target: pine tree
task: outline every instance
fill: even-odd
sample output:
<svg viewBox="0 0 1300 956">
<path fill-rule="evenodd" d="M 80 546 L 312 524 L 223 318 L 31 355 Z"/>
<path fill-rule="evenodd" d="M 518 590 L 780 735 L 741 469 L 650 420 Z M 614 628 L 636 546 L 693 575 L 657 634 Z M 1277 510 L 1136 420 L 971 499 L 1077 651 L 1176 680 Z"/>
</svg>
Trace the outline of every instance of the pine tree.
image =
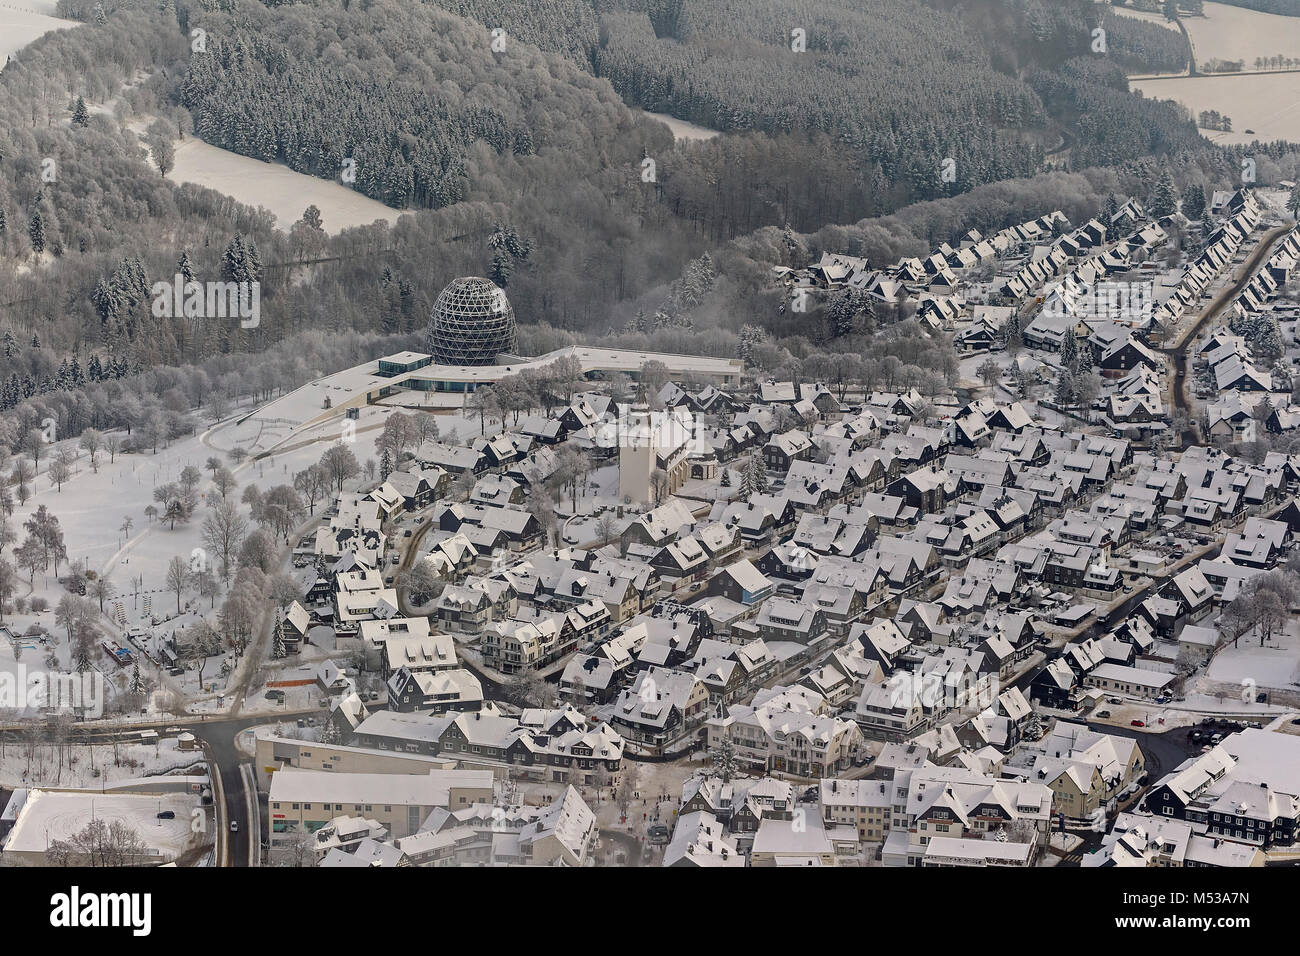
<svg viewBox="0 0 1300 956">
<path fill-rule="evenodd" d="M 1300 219 L 1300 183 L 1297 183 L 1293 188 L 1289 197 L 1286 203 L 1286 208 L 1294 218 Z M 2 232 L 3 226 L 3 213 L 0 209 L 0 232 Z"/>
<path fill-rule="evenodd" d="M 1162 170 L 1161 174 L 1154 187 L 1148 205 L 1148 210 L 1153 217 L 1160 217 L 1171 215 L 1177 211 L 1178 204 L 1176 188 L 1171 173 L 1167 167 Z"/>
<path fill-rule="evenodd" d="M 222 258 L 222 274 L 225 281 L 248 283 L 261 281 L 262 267 L 259 253 L 251 236 L 247 239 L 241 234 L 237 233 L 224 250 Z"/>
<path fill-rule="evenodd" d="M 3 353 L 6 358 L 13 358 L 17 353 L 16 338 L 12 329 L 6 329 L 3 338 Z"/>
<path fill-rule="evenodd" d="M 287 653 L 284 640 L 284 619 L 280 616 L 275 625 L 273 631 L 273 641 L 272 656 L 277 659 L 284 658 Z"/>
<path fill-rule="evenodd" d="M 43 221 L 39 208 L 33 211 L 28 224 L 28 233 L 34 252 L 39 255 L 45 250 L 46 240 Z"/>
<path fill-rule="evenodd" d="M 764 493 L 767 489 L 767 481 L 766 470 L 760 454 L 756 452 L 750 456 L 744 478 L 743 491 L 746 498 L 754 493 Z"/>
<path fill-rule="evenodd" d="M 1077 341 L 1072 330 L 1067 330 L 1062 340 L 1060 350 L 1061 361 L 1063 366 L 1073 368 L 1077 353 Z"/>
<path fill-rule="evenodd" d="M 190 257 L 188 250 L 183 250 L 177 262 L 177 273 L 181 276 L 184 283 L 189 283 L 194 281 L 194 273 Z"/>
<path fill-rule="evenodd" d="M 1072 373 L 1067 369 L 1063 369 L 1058 377 L 1056 385 L 1055 398 L 1057 404 L 1063 407 L 1069 407 L 1073 405 L 1075 400 L 1075 387 Z"/>
<path fill-rule="evenodd" d="M 229 242 L 222 255 L 222 276 L 225 281 L 239 282 L 243 280 L 244 262 L 245 253 L 242 235 L 237 233 Z"/>
<path fill-rule="evenodd" d="M 1092 348 L 1089 344 L 1085 342 L 1084 346 L 1077 350 L 1077 357 L 1075 365 L 1075 371 L 1080 374 L 1088 372 L 1092 369 L 1094 364 Z"/>
<path fill-rule="evenodd" d="M 392 461 L 389 451 L 386 447 L 381 456 L 379 467 L 380 481 L 386 481 L 392 471 Z"/>
<path fill-rule="evenodd" d="M 511 258 L 503 252 L 497 252 L 492 259 L 490 277 L 495 284 L 503 289 L 508 286 L 512 269 Z"/>
<path fill-rule="evenodd" d="M 1190 221 L 1199 220 L 1204 214 L 1206 206 L 1206 198 L 1204 189 L 1200 184 L 1189 187 L 1183 194 L 1181 212 Z"/>
<path fill-rule="evenodd" d="M 851 335 L 858 331 L 858 323 L 859 315 L 869 308 L 864 295 L 852 289 L 846 289 L 837 295 L 832 301 L 827 314 L 830 337 L 837 338 Z"/>
<path fill-rule="evenodd" d="M 77 126 L 84 128 L 88 126 L 89 122 L 89 114 L 83 97 L 78 96 L 74 109 L 72 119 L 72 123 Z"/>
</svg>

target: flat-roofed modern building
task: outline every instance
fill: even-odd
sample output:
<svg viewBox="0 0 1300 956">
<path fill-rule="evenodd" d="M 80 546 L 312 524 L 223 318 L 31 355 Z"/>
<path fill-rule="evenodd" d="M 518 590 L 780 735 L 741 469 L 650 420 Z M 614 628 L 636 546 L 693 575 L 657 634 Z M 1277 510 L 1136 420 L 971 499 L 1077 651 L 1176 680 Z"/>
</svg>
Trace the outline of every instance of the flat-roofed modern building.
<svg viewBox="0 0 1300 956">
<path fill-rule="evenodd" d="M 595 378 L 616 373 L 638 376 L 646 362 L 661 362 L 673 378 L 707 379 L 718 385 L 734 385 L 740 381 L 744 370 L 741 360 L 635 350 L 568 346 L 531 359 L 508 360 L 506 364 L 456 365 L 438 364 L 434 355 L 409 351 L 392 354 L 311 382 L 261 408 L 254 418 L 294 423 L 301 428 L 343 415 L 348 410 L 382 402 L 399 406 L 404 404 L 453 408 L 479 387 L 493 384 L 528 370 L 539 371 L 561 359 L 574 358 L 584 377 Z M 441 404 L 430 396 L 409 395 L 404 403 L 402 392 L 444 395 Z"/>
<path fill-rule="evenodd" d="M 341 814 L 364 814 L 366 818 L 376 820 L 388 830 L 394 840 L 415 833 L 429 813 L 436 809 L 453 809 L 493 800 L 493 773 L 489 770 L 431 770 L 426 774 L 378 773 L 340 773 L 331 771 L 284 768 L 272 774 L 268 802 L 270 821 L 270 841 L 273 846 L 291 842 L 301 832 L 311 833 Z"/>
</svg>

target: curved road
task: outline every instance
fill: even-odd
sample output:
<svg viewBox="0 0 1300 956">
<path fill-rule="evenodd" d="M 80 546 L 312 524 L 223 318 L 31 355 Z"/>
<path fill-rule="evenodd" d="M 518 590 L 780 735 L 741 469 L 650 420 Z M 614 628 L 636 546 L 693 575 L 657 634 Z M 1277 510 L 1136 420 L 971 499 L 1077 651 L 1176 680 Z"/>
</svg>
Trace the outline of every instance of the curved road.
<svg viewBox="0 0 1300 956">
<path fill-rule="evenodd" d="M 236 747 L 236 738 L 243 731 L 251 727 L 309 714 L 319 714 L 318 708 L 239 717 L 220 716 L 207 720 L 185 717 L 165 722 L 160 721 L 113 727 L 75 724 L 69 729 L 73 743 L 106 744 L 114 741 L 139 742 L 139 732 L 150 729 L 164 733 L 164 727 L 173 727 L 192 733 L 202 745 L 209 764 L 215 765 L 219 780 L 213 780 L 217 832 L 215 847 L 224 851 L 217 854 L 217 865 L 241 867 L 255 865 L 259 843 L 252 840 L 253 821 L 249 815 L 250 800 L 258 799 L 255 792 L 250 795 L 243 775 L 245 766 L 251 767 L 248 758 Z M 20 742 L 23 731 L 16 729 L 4 729 L 0 733 L 8 742 Z M 238 832 L 231 833 L 229 827 L 232 821 L 238 824 Z"/>
<path fill-rule="evenodd" d="M 1177 344 L 1171 347 L 1162 347 L 1156 350 L 1171 356 L 1175 372 L 1175 377 L 1171 389 L 1172 406 L 1189 414 L 1189 404 L 1187 399 L 1188 371 L 1188 355 L 1202 329 L 1217 317 L 1247 286 L 1260 266 L 1267 258 L 1276 242 L 1293 227 L 1284 225 L 1275 227 L 1264 234 L 1252 255 L 1242 264 L 1239 278 L 1216 296 L 1201 314 L 1196 323 Z M 1183 435 L 1185 448 L 1187 444 L 1195 441 L 1195 431 L 1189 428 Z"/>
</svg>

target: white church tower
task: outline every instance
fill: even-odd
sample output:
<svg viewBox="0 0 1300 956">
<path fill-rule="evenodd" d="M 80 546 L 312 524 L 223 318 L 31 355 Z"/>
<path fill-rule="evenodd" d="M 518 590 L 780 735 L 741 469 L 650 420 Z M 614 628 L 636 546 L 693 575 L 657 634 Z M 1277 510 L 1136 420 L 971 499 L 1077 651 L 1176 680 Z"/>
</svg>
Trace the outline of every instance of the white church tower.
<svg viewBox="0 0 1300 956">
<path fill-rule="evenodd" d="M 656 462 L 656 445 L 651 412 L 643 385 L 639 385 L 634 402 L 627 412 L 625 420 L 621 424 L 619 439 L 619 496 L 636 504 L 646 504 L 652 500 L 651 481 Z"/>
</svg>

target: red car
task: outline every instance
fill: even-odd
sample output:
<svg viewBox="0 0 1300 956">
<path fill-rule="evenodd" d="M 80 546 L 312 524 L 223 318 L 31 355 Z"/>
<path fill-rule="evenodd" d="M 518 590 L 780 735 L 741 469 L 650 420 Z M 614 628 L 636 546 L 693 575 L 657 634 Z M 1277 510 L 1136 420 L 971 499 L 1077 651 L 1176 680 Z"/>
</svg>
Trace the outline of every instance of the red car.
<svg viewBox="0 0 1300 956">
<path fill-rule="evenodd" d="M 1138 727 L 1145 727 L 1146 725 L 1144 721 L 1135 719 L 1131 721 L 1131 726 Z"/>
</svg>

